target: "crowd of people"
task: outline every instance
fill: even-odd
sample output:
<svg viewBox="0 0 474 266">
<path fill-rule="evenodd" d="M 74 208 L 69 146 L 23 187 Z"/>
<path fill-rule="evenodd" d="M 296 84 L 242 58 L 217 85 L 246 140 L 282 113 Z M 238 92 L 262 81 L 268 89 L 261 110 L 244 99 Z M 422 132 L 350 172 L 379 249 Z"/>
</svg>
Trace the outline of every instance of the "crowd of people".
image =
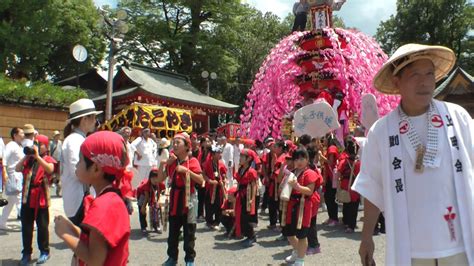
<svg viewBox="0 0 474 266">
<path fill-rule="evenodd" d="M 36 264 L 43 264 L 50 258 L 49 229 L 50 185 L 55 184 L 58 196 L 62 194 L 64 214 L 54 217 L 54 231 L 72 251 L 74 264 L 126 265 L 129 257 L 130 215 L 134 209 L 132 204 L 136 199 L 141 232 L 145 235 L 149 233 L 149 227 L 158 233 L 168 230 L 166 265 L 178 265 L 179 241 L 182 236 L 185 265 L 194 265 L 196 257 L 196 223 L 203 222 L 209 230 L 224 229 L 228 238 L 242 239 L 242 248 L 250 248 L 257 242 L 258 230 L 271 230 L 281 234 L 277 240 L 287 240 L 292 250 L 284 262 L 295 265 L 304 265 L 305 256 L 321 253 L 316 219 L 320 209 L 327 210 L 327 219 L 323 224 L 329 227 L 342 225 L 346 234 L 354 233 L 357 226 L 359 207 L 364 196 L 364 222 L 360 252 L 362 265 L 374 265 L 372 235 L 387 232 L 387 264 L 402 265 L 473 265 L 474 233 L 473 222 L 474 196 L 472 166 L 474 141 L 472 120 L 465 110 L 455 105 L 432 100 L 435 81 L 448 72 L 454 63 L 452 51 L 446 48 L 420 45 L 409 45 L 400 48 L 376 75 L 374 82 L 377 89 L 385 93 L 401 93 L 400 107 L 381 119 L 369 130 L 367 139 L 347 134 L 341 144 L 331 132 L 319 139 L 305 134 L 296 140 L 265 138 L 263 142 L 246 138 L 227 139 L 224 135 L 177 132 L 172 139 L 157 139 L 153 131 L 144 127 L 138 137 L 131 141 L 131 128 L 125 127 L 116 132 L 98 131 L 97 112 L 91 99 L 81 99 L 71 105 L 63 142 L 59 141 L 59 132 L 55 132 L 52 141 L 29 124 L 11 129 L 10 140 L 2 150 L 3 168 L 2 188 L 7 196 L 0 220 L 0 229 L 6 229 L 8 217 L 12 209 L 16 207 L 21 226 L 23 249 L 20 263 L 25 266 L 31 261 L 33 229 L 36 222 L 38 247 L 41 252 Z M 258 218 L 268 214 L 268 224 L 262 226 Z"/>
</svg>

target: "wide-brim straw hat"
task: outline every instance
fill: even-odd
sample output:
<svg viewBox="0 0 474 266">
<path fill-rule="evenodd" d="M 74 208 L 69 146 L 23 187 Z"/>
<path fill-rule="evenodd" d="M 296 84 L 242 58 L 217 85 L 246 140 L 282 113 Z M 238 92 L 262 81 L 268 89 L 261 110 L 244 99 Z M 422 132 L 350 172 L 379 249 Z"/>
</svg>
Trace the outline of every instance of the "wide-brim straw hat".
<svg viewBox="0 0 474 266">
<path fill-rule="evenodd" d="M 381 92 L 387 94 L 399 94 L 399 91 L 393 83 L 393 78 L 399 71 L 412 62 L 422 59 L 428 59 L 432 61 L 435 67 L 435 78 L 437 82 L 447 75 L 455 65 L 456 57 L 453 51 L 447 47 L 416 44 L 406 44 L 397 49 L 393 55 L 389 59 L 381 68 L 374 77 L 373 84 L 376 89 Z"/>
<path fill-rule="evenodd" d="M 93 114 L 97 115 L 102 113 L 102 111 L 97 111 L 95 105 L 93 101 L 89 99 L 79 99 L 71 104 L 69 108 L 69 117 L 68 122 L 75 119 L 89 115 Z"/>
</svg>

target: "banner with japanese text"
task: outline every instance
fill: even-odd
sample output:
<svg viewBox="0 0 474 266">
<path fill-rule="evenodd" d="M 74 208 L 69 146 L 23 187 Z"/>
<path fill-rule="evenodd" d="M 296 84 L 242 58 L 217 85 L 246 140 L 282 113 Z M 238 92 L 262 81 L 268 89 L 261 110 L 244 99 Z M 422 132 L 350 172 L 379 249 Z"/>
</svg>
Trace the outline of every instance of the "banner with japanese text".
<svg viewBox="0 0 474 266">
<path fill-rule="evenodd" d="M 153 131 L 159 131 L 190 132 L 192 131 L 192 122 L 191 111 L 187 110 L 146 104 L 134 103 L 117 114 L 110 120 L 105 123 L 102 127 L 102 129 L 116 131 L 125 126 L 127 126 L 133 129 L 149 128 Z"/>
</svg>

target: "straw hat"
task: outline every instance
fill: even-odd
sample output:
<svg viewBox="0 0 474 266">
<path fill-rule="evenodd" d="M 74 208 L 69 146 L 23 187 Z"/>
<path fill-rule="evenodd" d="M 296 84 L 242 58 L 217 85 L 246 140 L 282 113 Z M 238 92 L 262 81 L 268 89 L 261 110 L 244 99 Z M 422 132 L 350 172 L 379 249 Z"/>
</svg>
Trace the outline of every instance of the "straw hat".
<svg viewBox="0 0 474 266">
<path fill-rule="evenodd" d="M 97 111 L 96 109 L 93 101 L 89 99 L 79 99 L 70 105 L 69 109 L 70 109 L 68 122 L 74 119 L 93 114 L 97 115 L 102 113 L 102 111 Z"/>
<path fill-rule="evenodd" d="M 60 133 L 58 130 L 57 130 L 56 129 L 53 133 L 53 137 L 61 134 Z"/>
<path fill-rule="evenodd" d="M 393 83 L 392 79 L 399 71 L 412 62 L 422 59 L 428 59 L 432 61 L 435 67 L 435 78 L 437 82 L 448 74 L 454 66 L 456 59 L 454 52 L 449 48 L 441 46 L 435 46 L 416 44 L 406 44 L 397 49 L 393 55 L 389 59 L 381 68 L 375 76 L 373 82 L 374 87 L 379 91 L 386 94 L 399 94 L 398 90 Z"/>
<path fill-rule="evenodd" d="M 35 129 L 33 125 L 31 124 L 25 124 L 23 127 L 24 134 L 31 134 L 35 133 Z"/>
<path fill-rule="evenodd" d="M 170 140 L 166 139 L 167 138 L 162 138 L 160 142 L 160 148 L 168 148 L 170 145 Z"/>
</svg>

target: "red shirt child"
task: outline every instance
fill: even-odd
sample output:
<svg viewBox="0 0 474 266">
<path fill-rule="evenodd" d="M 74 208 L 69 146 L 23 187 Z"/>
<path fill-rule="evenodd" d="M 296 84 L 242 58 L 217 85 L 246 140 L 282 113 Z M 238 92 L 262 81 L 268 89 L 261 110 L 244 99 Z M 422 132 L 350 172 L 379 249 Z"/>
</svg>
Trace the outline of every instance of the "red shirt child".
<svg viewBox="0 0 474 266">
<path fill-rule="evenodd" d="M 80 227 L 75 226 L 72 222 L 62 216 L 55 217 L 55 232 L 64 241 L 77 257 L 81 265 L 90 264 L 111 265 L 127 265 L 129 250 L 130 222 L 128 211 L 119 189 L 114 188 L 114 181 L 122 177 L 128 164 L 128 159 L 125 139 L 116 133 L 108 131 L 99 131 L 87 137 L 80 148 L 81 153 L 79 162 L 76 169 L 76 174 L 81 182 L 92 185 L 96 191 L 100 191 L 95 199 L 89 196 L 84 199 L 84 220 Z"/>
<path fill-rule="evenodd" d="M 307 167 L 297 178 L 299 185 L 307 187 L 311 184 L 315 183 L 315 189 L 318 182 L 320 186 L 322 180 L 320 175 L 316 172 L 308 168 Z M 313 202 L 312 198 L 314 195 L 314 191 L 311 196 L 306 198 L 304 205 L 304 210 L 303 214 L 302 227 L 306 227 L 306 228 L 310 227 L 311 220 L 313 211 Z M 298 222 L 296 221 L 292 221 L 292 210 L 294 206 L 300 202 L 302 193 L 293 188 L 291 195 L 290 201 L 288 203 L 286 221 L 287 224 L 291 224 L 293 222 Z M 297 210 L 296 218 L 299 214 L 299 209 Z"/>
<path fill-rule="evenodd" d="M 350 182 L 354 183 L 355 179 L 358 174 L 360 170 L 360 161 L 351 159 L 349 157 L 345 157 L 344 159 L 339 162 L 337 169 L 338 173 L 340 173 L 341 177 L 341 189 L 343 189 L 349 191 L 351 196 L 351 202 L 355 202 L 359 200 L 360 199 L 360 195 L 356 192 L 350 189 L 351 184 L 349 185 L 350 178 L 351 174 L 351 168 L 353 168 L 352 173 L 352 181 Z"/>
</svg>

